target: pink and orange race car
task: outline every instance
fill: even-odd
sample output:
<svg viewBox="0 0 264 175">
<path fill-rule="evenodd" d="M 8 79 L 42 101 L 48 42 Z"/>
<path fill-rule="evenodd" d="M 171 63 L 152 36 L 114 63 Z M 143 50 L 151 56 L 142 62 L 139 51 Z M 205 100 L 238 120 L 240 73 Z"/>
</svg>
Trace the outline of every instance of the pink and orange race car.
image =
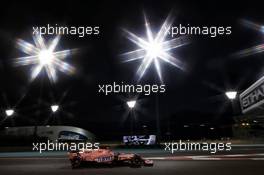
<svg viewBox="0 0 264 175">
<path fill-rule="evenodd" d="M 81 167 L 81 165 L 85 164 L 92 165 L 96 165 L 125 166 L 135 167 L 148 166 L 153 166 L 153 161 L 151 160 L 144 159 L 140 156 L 136 154 L 128 153 L 129 154 L 123 153 L 115 153 L 109 149 L 99 149 L 97 150 L 86 150 L 82 152 L 83 151 L 75 151 L 69 152 L 69 158 L 73 169 Z"/>
</svg>

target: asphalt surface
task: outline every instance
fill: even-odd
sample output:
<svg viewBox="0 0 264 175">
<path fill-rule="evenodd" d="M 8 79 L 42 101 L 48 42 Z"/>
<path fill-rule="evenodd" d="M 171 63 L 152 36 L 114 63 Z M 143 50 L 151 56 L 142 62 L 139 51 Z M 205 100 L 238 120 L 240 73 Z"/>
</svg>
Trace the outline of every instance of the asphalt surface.
<svg viewBox="0 0 264 175">
<path fill-rule="evenodd" d="M 28 152 L 0 153 L 0 175 L 27 175 L 31 174 L 60 175 L 60 174 L 67 175 L 67 174 L 74 175 L 82 174 L 83 175 L 87 174 L 92 175 L 117 175 L 121 174 L 146 175 L 190 175 L 194 174 L 197 175 L 221 175 L 252 175 L 263 174 L 264 170 L 264 152 L 263 147 L 255 148 L 239 147 L 229 152 L 224 152 L 217 154 L 205 154 L 202 152 L 180 152 L 173 154 L 166 153 L 164 150 L 149 150 L 139 149 L 135 150 L 131 149 L 125 150 L 117 150 L 124 152 L 135 152 L 140 153 L 143 157 L 153 159 L 154 161 L 154 166 L 152 167 L 133 168 L 127 167 L 83 167 L 79 169 L 71 169 L 70 163 L 66 156 L 66 152 L 54 152 L 43 154 L 39 154 Z"/>
<path fill-rule="evenodd" d="M 157 174 L 158 175 L 177 175 L 187 175 L 191 174 L 200 175 L 210 174 L 219 175 L 244 175 L 263 174 L 263 169 L 264 161 L 203 161 L 199 160 L 187 161 L 177 161 L 159 160 L 155 161 L 155 165 L 152 167 L 132 168 L 128 167 L 112 167 L 114 168 L 106 167 L 94 168 L 86 167 L 78 169 L 71 169 L 69 161 L 65 158 L 1 158 L 0 163 L 0 168 L 1 174 L 16 175 L 40 174 L 51 175 L 61 175 L 59 174 L 68 175 L 88 174 L 91 175 L 119 175 L 128 174 L 139 175 L 144 174 L 153 175 Z"/>
</svg>

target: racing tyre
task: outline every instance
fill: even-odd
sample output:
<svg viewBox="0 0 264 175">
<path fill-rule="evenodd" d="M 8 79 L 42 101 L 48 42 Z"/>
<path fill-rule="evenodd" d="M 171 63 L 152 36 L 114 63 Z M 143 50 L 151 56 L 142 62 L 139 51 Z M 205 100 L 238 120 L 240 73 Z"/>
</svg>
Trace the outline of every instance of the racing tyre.
<svg viewBox="0 0 264 175">
<path fill-rule="evenodd" d="M 130 166 L 134 168 L 140 168 L 142 165 L 142 161 L 140 157 L 136 155 L 137 156 L 134 156 L 130 163 Z"/>
<path fill-rule="evenodd" d="M 75 169 L 80 167 L 81 163 L 81 159 L 78 157 L 77 157 L 72 160 L 71 161 L 72 169 Z"/>
</svg>

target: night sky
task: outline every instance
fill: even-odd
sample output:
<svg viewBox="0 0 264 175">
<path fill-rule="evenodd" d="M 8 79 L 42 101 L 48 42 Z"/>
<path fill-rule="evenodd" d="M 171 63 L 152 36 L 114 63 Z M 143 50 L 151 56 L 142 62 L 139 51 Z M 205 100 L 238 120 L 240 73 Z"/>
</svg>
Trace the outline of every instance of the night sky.
<svg viewBox="0 0 264 175">
<path fill-rule="evenodd" d="M 187 71 L 184 72 L 166 63 L 162 63 L 162 72 L 166 86 L 166 93 L 157 95 L 153 94 L 149 96 L 139 95 L 139 107 L 136 111 L 136 123 L 137 131 L 141 130 L 141 125 L 146 125 L 150 133 L 156 133 L 156 117 L 158 112 L 160 120 L 161 130 L 163 135 L 168 132 L 185 132 L 174 128 L 181 127 L 185 124 L 198 124 L 205 123 L 211 126 L 220 127 L 232 124 L 232 106 L 223 93 L 227 90 L 234 89 L 241 92 L 247 88 L 262 76 L 264 61 L 262 53 L 242 58 L 237 58 L 231 55 L 239 51 L 263 43 L 264 36 L 261 32 L 245 27 L 240 23 L 240 19 L 246 19 L 259 24 L 264 24 L 263 6 L 252 1 L 248 3 L 236 1 L 232 3 L 228 1 L 205 1 L 201 2 L 181 1 L 83 1 L 77 0 L 73 1 L 47 1 L 33 2 L 9 1 L 0 6 L 0 90 L 1 94 L 0 101 L 2 117 L 6 108 L 16 106 L 17 115 L 1 124 L 1 127 L 8 126 L 23 126 L 34 125 L 36 121 L 41 125 L 71 125 L 81 127 L 93 132 L 99 137 L 112 138 L 129 133 L 130 117 L 124 99 L 129 99 L 133 94 L 111 94 L 106 96 L 98 92 L 98 84 L 111 84 L 115 81 L 120 83 L 135 84 L 134 77 L 140 62 L 122 63 L 119 55 L 138 48 L 126 38 L 122 30 L 123 27 L 140 36 L 145 36 L 144 12 L 148 18 L 152 28 L 158 30 L 172 9 L 175 15 L 174 25 L 183 24 L 190 24 L 194 26 L 232 26 L 232 34 L 219 36 L 212 38 L 206 35 L 196 36 L 190 36 L 191 44 L 172 50 L 187 66 Z M 48 24 L 54 24 L 70 26 L 100 26 L 100 34 L 82 37 L 66 35 L 61 38 L 58 49 L 70 49 L 77 48 L 78 52 L 66 58 L 67 62 L 78 68 L 76 74 L 69 76 L 59 72 L 57 83 L 50 83 L 44 71 L 34 82 L 29 82 L 30 66 L 14 67 L 12 63 L 14 58 L 25 56 L 16 46 L 15 42 L 18 37 L 32 43 L 32 26 L 44 26 Z M 139 84 L 159 84 L 160 82 L 153 66 L 147 72 Z M 58 103 L 62 106 L 60 110 L 54 117 L 50 115 L 49 104 Z M 43 36 L 48 39 L 55 36 Z"/>
</svg>

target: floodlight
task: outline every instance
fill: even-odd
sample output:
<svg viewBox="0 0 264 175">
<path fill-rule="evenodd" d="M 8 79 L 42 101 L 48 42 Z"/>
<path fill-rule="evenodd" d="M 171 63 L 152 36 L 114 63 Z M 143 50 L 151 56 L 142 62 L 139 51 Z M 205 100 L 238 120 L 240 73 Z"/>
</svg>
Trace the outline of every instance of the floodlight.
<svg viewBox="0 0 264 175">
<path fill-rule="evenodd" d="M 12 109 L 7 109 L 6 111 L 5 109 L 6 116 L 9 117 L 13 115 L 15 111 Z"/>
<path fill-rule="evenodd" d="M 232 100 L 236 98 L 237 94 L 237 92 L 235 91 L 228 91 L 224 94 L 228 97 L 228 99 Z"/>
<path fill-rule="evenodd" d="M 49 65 L 52 63 L 53 55 L 53 53 L 51 51 L 47 50 L 44 50 L 40 51 L 40 52 L 38 56 L 39 62 L 42 66 Z"/>
<path fill-rule="evenodd" d="M 127 104 L 130 109 L 133 109 L 134 108 L 136 104 L 136 100 L 130 100 L 132 101 L 127 101 Z"/>
<path fill-rule="evenodd" d="M 143 76 L 152 63 L 154 63 L 157 73 L 162 82 L 162 79 L 160 61 L 166 62 L 180 69 L 184 69 L 183 63 L 178 59 L 173 56 L 169 51 L 176 48 L 180 47 L 188 43 L 186 37 L 180 37 L 170 40 L 166 40 L 168 34 L 168 30 L 171 26 L 173 22 L 173 19 L 171 15 L 169 15 L 158 32 L 154 35 L 151 28 L 150 28 L 148 20 L 145 18 L 146 33 L 147 37 L 140 37 L 129 31 L 125 30 L 128 39 L 139 47 L 139 49 L 129 52 L 123 54 L 124 58 L 127 59 L 123 62 L 128 62 L 136 60 L 142 60 L 142 61 L 137 71 L 137 74 L 140 80 Z"/>
<path fill-rule="evenodd" d="M 51 109 L 53 113 L 57 112 L 58 108 L 59 110 L 59 105 L 53 105 L 52 104 Z"/>
<path fill-rule="evenodd" d="M 62 60 L 66 57 L 71 53 L 71 50 L 55 51 L 55 49 L 59 42 L 60 38 L 60 36 L 56 36 L 50 43 L 51 44 L 47 45 L 44 39 L 41 35 L 38 34 L 33 36 L 34 41 L 36 45 L 33 45 L 21 39 L 17 39 L 17 44 L 20 50 L 27 54 L 28 56 L 17 58 L 16 57 L 15 64 L 19 66 L 26 65 L 34 65 L 31 72 L 31 80 L 33 80 L 38 76 L 42 69 L 45 69 L 46 72 L 50 81 L 56 82 L 57 78 L 56 72 L 58 70 L 64 73 L 71 74 L 75 72 L 75 68 L 70 65 L 64 61 Z"/>
</svg>

